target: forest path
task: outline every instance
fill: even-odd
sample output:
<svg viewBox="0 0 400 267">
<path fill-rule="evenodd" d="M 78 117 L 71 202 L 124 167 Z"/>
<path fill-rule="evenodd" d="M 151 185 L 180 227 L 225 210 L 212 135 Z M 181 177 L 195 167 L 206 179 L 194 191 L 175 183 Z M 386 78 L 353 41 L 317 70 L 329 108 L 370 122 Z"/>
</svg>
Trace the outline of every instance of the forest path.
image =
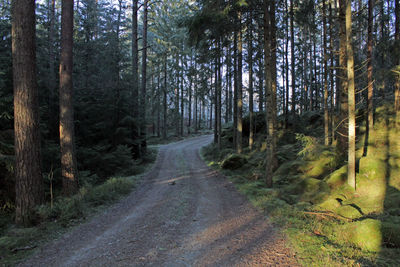
<svg viewBox="0 0 400 267">
<path fill-rule="evenodd" d="M 126 198 L 90 221 L 75 228 L 59 239 L 43 247 L 20 266 L 272 266 L 297 266 L 295 258 L 285 246 L 284 241 L 277 231 L 260 212 L 256 211 L 244 197 L 238 193 L 231 182 L 206 166 L 199 154 L 199 149 L 212 141 L 212 136 L 200 136 L 160 147 L 159 155 L 154 167 L 144 178 L 143 184 Z"/>
</svg>

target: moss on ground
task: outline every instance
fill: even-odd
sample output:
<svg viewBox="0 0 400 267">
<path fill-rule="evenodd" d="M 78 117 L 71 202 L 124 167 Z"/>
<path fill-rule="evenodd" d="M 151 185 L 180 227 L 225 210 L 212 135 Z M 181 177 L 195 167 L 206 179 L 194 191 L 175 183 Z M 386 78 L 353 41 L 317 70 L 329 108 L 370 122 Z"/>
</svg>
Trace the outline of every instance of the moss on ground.
<svg viewBox="0 0 400 267">
<path fill-rule="evenodd" d="M 297 143 L 290 143 L 286 133 L 279 132 L 277 155 L 279 165 L 273 176 L 274 189 L 267 189 L 262 179 L 265 166 L 265 143 L 263 138 L 256 138 L 255 150 L 244 152 L 250 161 L 244 167 L 229 171 L 221 170 L 234 182 L 241 193 L 245 194 L 256 207 L 267 212 L 272 221 L 283 227 L 293 248 L 296 252 L 301 263 L 307 266 L 400 266 L 400 184 L 400 135 L 394 126 L 393 108 L 390 104 L 377 108 L 375 126 L 367 138 L 365 134 L 366 128 L 360 112 L 357 133 L 357 186 L 356 190 L 347 185 L 347 166 L 345 160 L 340 158 L 333 148 L 321 145 L 322 140 L 318 136 L 321 131 L 319 127 L 321 118 L 316 112 L 308 112 L 298 121 L 307 121 L 306 127 L 296 124 Z M 216 154 L 210 153 L 204 158 L 215 163 L 213 167 L 220 168 Z M 258 173 L 257 180 L 248 172 Z"/>
</svg>

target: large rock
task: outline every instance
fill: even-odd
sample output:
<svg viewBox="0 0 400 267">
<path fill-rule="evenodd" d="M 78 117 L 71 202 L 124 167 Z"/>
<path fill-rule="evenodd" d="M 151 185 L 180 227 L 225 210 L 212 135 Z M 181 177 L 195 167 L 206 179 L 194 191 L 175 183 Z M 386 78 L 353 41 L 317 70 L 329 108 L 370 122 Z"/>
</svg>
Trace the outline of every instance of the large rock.
<svg viewBox="0 0 400 267">
<path fill-rule="evenodd" d="M 243 155 L 239 154 L 232 154 L 225 158 L 221 164 L 221 167 L 224 169 L 228 169 L 232 170 L 240 168 L 248 162 L 247 158 Z"/>
</svg>

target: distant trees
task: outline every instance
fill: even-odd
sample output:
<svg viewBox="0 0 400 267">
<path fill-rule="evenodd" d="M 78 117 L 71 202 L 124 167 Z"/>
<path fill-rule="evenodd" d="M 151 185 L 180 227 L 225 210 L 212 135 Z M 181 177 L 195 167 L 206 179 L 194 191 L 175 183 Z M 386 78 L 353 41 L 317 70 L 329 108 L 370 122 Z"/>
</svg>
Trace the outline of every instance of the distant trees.
<svg viewBox="0 0 400 267">
<path fill-rule="evenodd" d="M 15 157 L 16 207 L 15 220 L 17 224 L 26 225 L 30 223 L 33 210 L 35 206 L 42 203 L 44 199 L 43 188 L 43 182 L 40 162 L 41 158 L 39 120 L 39 114 L 38 91 L 36 75 L 36 71 L 35 4 L 35 0 L 17 0 L 12 2 L 12 43 L 13 73 L 14 97 L 14 141 Z"/>
</svg>

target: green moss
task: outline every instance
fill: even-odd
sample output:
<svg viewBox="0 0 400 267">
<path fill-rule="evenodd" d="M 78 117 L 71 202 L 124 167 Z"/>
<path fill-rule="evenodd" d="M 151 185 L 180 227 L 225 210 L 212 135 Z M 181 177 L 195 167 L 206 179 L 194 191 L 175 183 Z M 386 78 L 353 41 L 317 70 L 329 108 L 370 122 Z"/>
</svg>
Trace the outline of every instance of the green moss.
<svg viewBox="0 0 400 267">
<path fill-rule="evenodd" d="M 344 206 L 340 206 L 334 210 L 336 214 L 340 215 L 346 218 L 354 219 L 362 217 L 363 215 L 364 214 L 360 213 L 360 210 L 355 207 L 351 205 L 342 205 Z"/>
<path fill-rule="evenodd" d="M 371 156 L 367 156 L 369 157 L 364 157 L 360 159 L 359 166 L 360 173 L 364 175 L 367 179 L 373 180 L 377 179 L 382 180 L 386 178 L 386 165 L 387 165 L 384 161 Z"/>
<path fill-rule="evenodd" d="M 308 176 L 315 178 L 322 178 L 327 174 L 336 168 L 338 164 L 338 160 L 335 153 L 328 150 L 325 150 L 320 153 L 317 159 L 307 162 L 307 163 L 302 169 L 303 172 Z"/>
<path fill-rule="evenodd" d="M 381 250 L 382 241 L 381 224 L 380 220 L 369 219 L 365 219 L 365 220 L 354 222 L 347 224 L 343 225 L 339 231 L 345 236 L 345 240 L 358 247 L 365 251 L 378 252 Z"/>
<path fill-rule="evenodd" d="M 339 201 L 335 198 L 331 196 L 331 197 L 328 198 L 321 203 L 316 206 L 316 209 L 327 210 L 325 211 L 330 211 L 334 212 L 335 210 L 341 206 Z"/>
<path fill-rule="evenodd" d="M 347 179 L 347 165 L 343 166 L 335 171 L 325 178 L 325 182 L 332 188 L 335 188 L 345 183 Z"/>
<path fill-rule="evenodd" d="M 247 157 L 241 154 L 232 154 L 230 155 L 222 161 L 221 166 L 224 169 L 228 169 L 232 170 L 240 168 L 248 162 Z"/>
</svg>

